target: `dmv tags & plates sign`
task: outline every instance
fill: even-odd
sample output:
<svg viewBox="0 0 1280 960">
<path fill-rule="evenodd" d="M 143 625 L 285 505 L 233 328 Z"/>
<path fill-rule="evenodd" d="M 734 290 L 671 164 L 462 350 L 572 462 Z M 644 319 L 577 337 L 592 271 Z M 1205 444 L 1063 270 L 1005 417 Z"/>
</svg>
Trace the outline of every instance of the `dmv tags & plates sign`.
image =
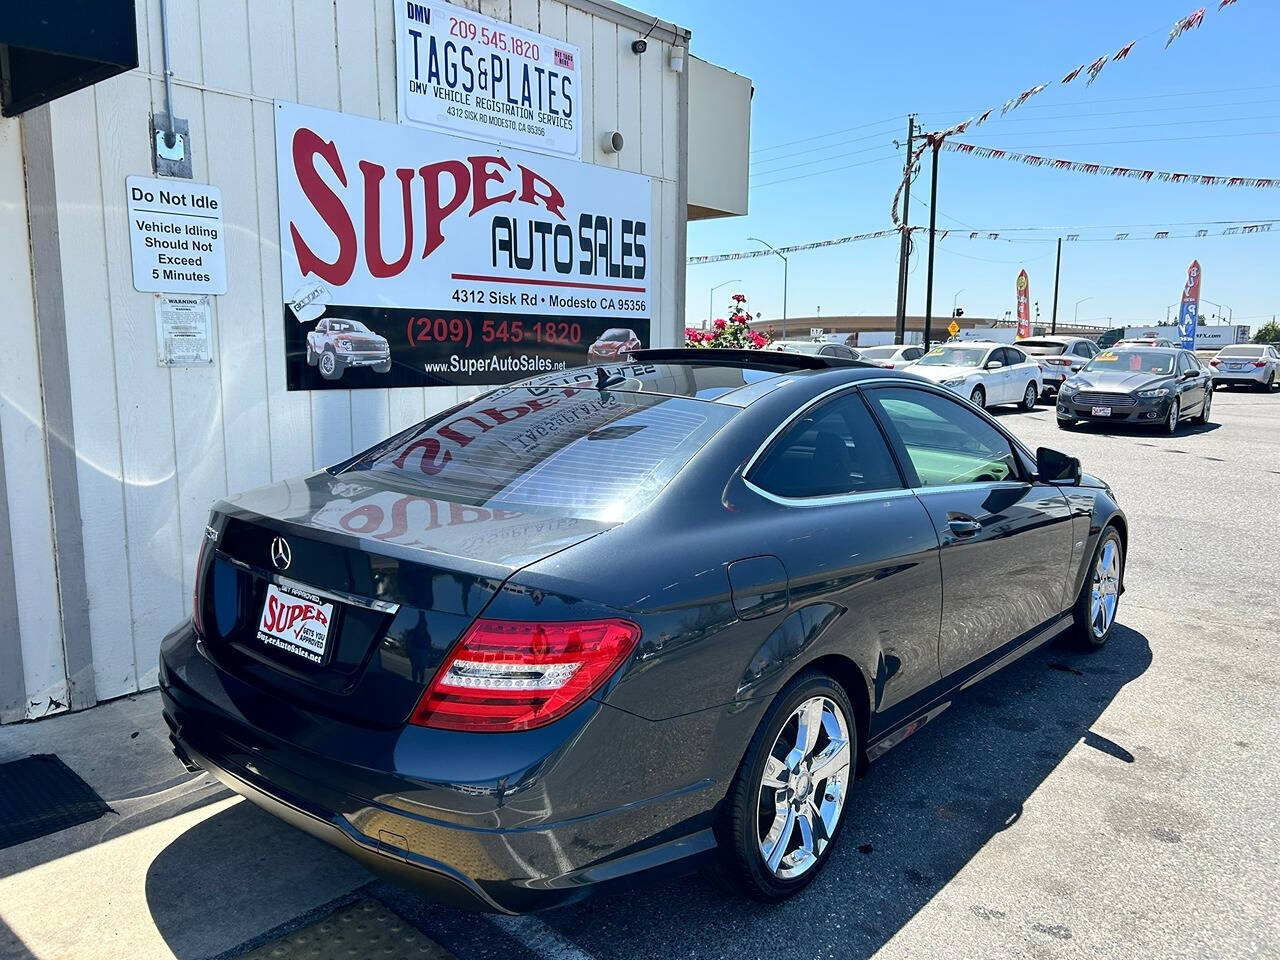
<svg viewBox="0 0 1280 960">
<path fill-rule="evenodd" d="M 579 159 L 581 154 L 580 50 L 572 44 L 505 23 L 439 0 L 395 0 L 396 22 L 398 117 L 400 121 L 459 135 Z"/>
</svg>

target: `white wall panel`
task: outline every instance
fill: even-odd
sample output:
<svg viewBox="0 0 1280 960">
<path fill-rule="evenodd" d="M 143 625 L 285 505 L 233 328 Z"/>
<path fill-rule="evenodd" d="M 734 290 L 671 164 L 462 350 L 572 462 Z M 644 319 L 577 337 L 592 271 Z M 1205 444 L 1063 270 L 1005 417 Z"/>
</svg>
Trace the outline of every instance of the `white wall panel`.
<svg viewBox="0 0 1280 960">
<path fill-rule="evenodd" d="M 11 543 L 0 542 L 0 551 L 12 548 L 15 588 L 19 604 L 19 636 L 0 636 L 0 643 L 20 644 L 26 701 L 18 718 L 43 716 L 68 702 L 50 518 L 49 487 L 32 280 L 20 124 L 16 119 L 0 120 L 0 316 L 4 316 L 5 354 L 4 376 L 0 380 L 0 424 Z"/>
<path fill-rule="evenodd" d="M 106 250 L 107 229 L 100 157 L 125 149 L 125 139 L 138 139 L 138 124 L 128 124 L 130 104 L 145 96 L 148 81 L 128 74 L 52 104 L 55 148 L 77 131 L 75 142 L 96 144 L 92 151 L 72 147 L 72 155 L 59 158 L 67 164 L 56 168 L 70 378 L 87 587 L 96 690 L 99 698 L 121 695 L 137 688 L 130 578 L 128 527 L 125 505 L 120 427 L 120 403 L 115 374 L 116 346 Z M 115 186 L 123 199 L 124 178 Z"/>
</svg>

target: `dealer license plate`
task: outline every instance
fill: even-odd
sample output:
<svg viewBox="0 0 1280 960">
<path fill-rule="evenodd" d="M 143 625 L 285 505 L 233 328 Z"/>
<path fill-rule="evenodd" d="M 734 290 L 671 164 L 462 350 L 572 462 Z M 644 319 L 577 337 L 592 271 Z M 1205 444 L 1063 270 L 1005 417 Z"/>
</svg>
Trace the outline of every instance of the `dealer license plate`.
<svg viewBox="0 0 1280 960">
<path fill-rule="evenodd" d="M 1245 369 L 1245 364 L 1241 363 L 1230 363 L 1228 365 L 1229 369 L 1234 370 L 1241 370 Z"/>
<path fill-rule="evenodd" d="M 1096 417 L 1110 417 L 1112 414 L 1112 408 L 1108 406 L 1092 406 L 1091 411 L 1092 415 Z"/>
<path fill-rule="evenodd" d="M 302 590 L 269 584 L 256 636 L 260 642 L 300 657 L 315 664 L 323 664 L 328 648 L 329 636 L 333 618 L 333 604 Z"/>
</svg>

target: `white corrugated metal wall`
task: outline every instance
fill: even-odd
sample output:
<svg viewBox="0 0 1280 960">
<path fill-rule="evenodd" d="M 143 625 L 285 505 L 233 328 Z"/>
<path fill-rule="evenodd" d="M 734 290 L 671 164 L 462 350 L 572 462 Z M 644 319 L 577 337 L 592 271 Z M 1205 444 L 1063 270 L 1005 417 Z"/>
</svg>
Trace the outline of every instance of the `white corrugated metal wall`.
<svg viewBox="0 0 1280 960">
<path fill-rule="evenodd" d="M 168 0 L 175 115 L 191 122 L 194 179 L 222 188 L 229 292 L 214 299 L 217 360 L 209 369 L 157 367 L 152 298 L 132 289 L 124 178 L 152 174 L 147 136 L 149 113 L 164 110 L 159 0 L 138 0 L 139 68 L 54 102 L 48 109 L 63 304 L 94 695 L 98 701 L 153 686 L 161 637 L 187 614 L 192 593 L 191 574 L 210 502 L 223 495 L 323 467 L 461 398 L 457 387 L 292 393 L 285 391 L 272 100 L 277 98 L 395 122 L 396 106 L 392 0 Z M 676 344 L 684 313 L 677 260 L 683 253 L 681 80 L 668 66 L 669 45 L 653 36 L 645 57 L 629 51 L 637 31 L 612 4 L 590 0 L 471 0 L 460 5 L 576 44 L 582 49 L 581 83 L 591 102 L 583 126 L 583 160 L 643 173 L 654 179 L 654 222 L 660 224 L 653 334 L 655 346 Z M 38 716 L 66 708 L 65 649 L 49 511 L 51 481 L 46 474 L 35 314 L 17 119 L 0 121 L 0 303 L 10 335 L 0 409 L 26 702 L 0 719 Z M 616 128 L 626 139 L 621 154 L 602 153 L 597 135 Z"/>
</svg>

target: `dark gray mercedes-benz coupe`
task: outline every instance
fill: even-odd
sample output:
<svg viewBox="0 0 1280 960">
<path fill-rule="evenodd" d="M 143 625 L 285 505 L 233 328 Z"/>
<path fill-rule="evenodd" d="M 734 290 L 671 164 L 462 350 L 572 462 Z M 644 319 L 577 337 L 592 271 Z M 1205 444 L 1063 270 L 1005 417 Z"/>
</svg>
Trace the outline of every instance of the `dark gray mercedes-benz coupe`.
<svg viewBox="0 0 1280 960">
<path fill-rule="evenodd" d="M 193 615 L 163 641 L 160 670 L 163 707 L 178 757 L 297 826 L 445 902 L 514 913 L 563 902 L 597 885 L 656 867 L 708 862 L 752 896 L 776 901 L 806 886 L 829 856 L 866 765 L 940 713 L 959 691 L 1058 635 L 1091 650 L 1107 642 L 1122 589 L 1128 525 L 1106 484 L 1081 473 L 1078 460 L 1044 449 L 1032 453 L 979 408 L 922 379 L 866 364 L 805 355 L 721 350 L 643 350 L 621 364 L 589 367 L 501 388 L 438 415 L 331 469 L 215 504 L 198 564 Z"/>
</svg>

